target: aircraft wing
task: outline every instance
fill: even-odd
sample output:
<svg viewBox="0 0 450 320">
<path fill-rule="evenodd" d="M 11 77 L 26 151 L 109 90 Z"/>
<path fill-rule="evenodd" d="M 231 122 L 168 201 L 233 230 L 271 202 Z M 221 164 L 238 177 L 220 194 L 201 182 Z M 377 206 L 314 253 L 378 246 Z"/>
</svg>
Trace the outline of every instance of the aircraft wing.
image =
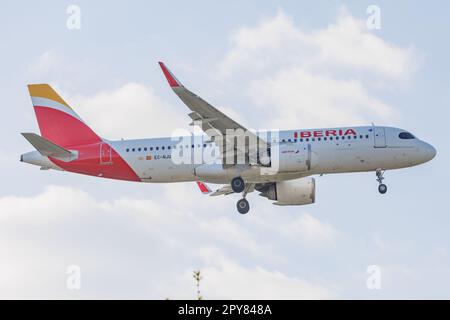
<svg viewBox="0 0 450 320">
<path fill-rule="evenodd" d="M 196 181 L 198 187 L 202 193 L 203 194 L 209 194 L 211 193 L 211 189 L 203 182 L 199 181 Z"/>
<path fill-rule="evenodd" d="M 202 191 L 202 186 L 201 188 L 199 184 L 199 187 L 203 194 L 209 194 L 209 196 L 216 196 L 233 194 L 234 192 L 231 187 L 230 185 L 225 185 L 221 187 L 213 192 L 212 193 L 210 189 L 206 184 L 202 183 L 204 186 L 204 188 L 207 188 L 208 192 L 206 192 Z M 255 189 L 255 185 L 251 183 L 249 183 L 246 191 L 246 194 L 254 191 Z"/>
<path fill-rule="evenodd" d="M 209 195 L 212 196 L 226 195 L 234 193 L 230 185 L 226 185 L 216 190 Z"/>
<path fill-rule="evenodd" d="M 257 137 L 254 133 L 250 132 L 244 127 L 192 92 L 182 85 L 180 81 L 173 75 L 163 62 L 158 62 L 169 84 L 172 89 L 191 111 L 189 115 L 193 121 L 191 125 L 197 125 L 207 134 L 211 137 L 211 140 L 215 142 L 222 154 L 222 158 L 225 160 L 229 151 L 235 151 L 229 156 L 233 158 L 236 151 L 237 154 L 248 153 L 249 149 L 244 146 L 235 146 L 231 140 L 240 134 L 245 134 L 250 137 L 250 143 L 257 143 L 259 148 L 263 150 L 267 150 L 267 142 Z M 236 130 L 232 138 L 227 136 L 227 129 L 231 129 Z M 226 150 L 228 145 L 234 150 Z M 253 150 L 257 150 L 256 145 Z M 224 164 L 229 162 L 223 161 Z"/>
</svg>

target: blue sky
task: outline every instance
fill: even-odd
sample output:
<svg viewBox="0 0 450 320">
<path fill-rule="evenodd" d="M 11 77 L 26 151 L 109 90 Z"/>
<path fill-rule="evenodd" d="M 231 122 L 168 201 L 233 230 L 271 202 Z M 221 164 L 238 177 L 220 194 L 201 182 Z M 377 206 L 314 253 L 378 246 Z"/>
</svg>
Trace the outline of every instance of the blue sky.
<svg viewBox="0 0 450 320">
<path fill-rule="evenodd" d="M 0 88 L 5 103 L 0 132 L 4 141 L 0 146 L 0 220 L 0 297 L 89 298 L 190 298 L 196 296 L 190 273 L 196 268 L 204 271 L 203 290 L 205 298 L 449 298 L 450 266 L 447 201 L 449 176 L 447 138 L 449 95 L 449 43 L 445 40 L 449 27 L 447 2 L 369 1 L 328 2 L 278 1 L 177 2 L 119 1 L 38 2 L 5 1 L 0 12 L 2 48 Z M 405 128 L 436 147 L 438 154 L 434 161 L 418 167 L 386 173 L 388 194 L 379 196 L 374 173 L 331 175 L 317 178 L 317 203 L 311 206 L 279 208 L 255 194 L 249 196 L 253 211 L 244 217 L 235 213 L 236 196 L 212 198 L 202 196 L 193 183 L 164 185 L 136 184 L 47 171 L 17 162 L 20 154 L 32 149 L 19 132 L 39 132 L 25 84 L 51 83 L 89 125 L 106 138 L 126 138 L 170 135 L 175 128 L 188 128 L 187 109 L 170 90 L 157 64 L 163 59 L 184 84 L 247 127 L 288 129 L 339 125 L 382 124 Z M 365 27 L 367 5 L 375 4 L 381 8 L 381 30 L 370 30 Z M 74 291 L 66 289 L 67 265 L 81 266 L 82 288 Z M 81 30 L 68 30 L 66 8 L 73 3 L 81 8 Z M 369 291 L 366 286 L 368 265 L 380 266 L 382 289 Z"/>
</svg>

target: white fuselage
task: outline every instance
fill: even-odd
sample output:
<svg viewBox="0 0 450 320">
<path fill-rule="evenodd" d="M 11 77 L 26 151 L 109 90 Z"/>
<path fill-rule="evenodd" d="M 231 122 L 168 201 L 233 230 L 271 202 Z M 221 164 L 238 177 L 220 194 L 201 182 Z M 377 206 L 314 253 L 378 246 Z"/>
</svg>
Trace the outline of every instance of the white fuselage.
<svg viewBox="0 0 450 320">
<path fill-rule="evenodd" d="M 287 180 L 317 174 L 371 171 L 379 169 L 395 169 L 413 166 L 426 162 L 433 158 L 436 152 L 434 148 L 429 144 L 416 138 L 400 138 L 400 133 L 407 131 L 398 128 L 374 126 L 322 129 L 277 131 L 269 133 L 273 158 L 275 151 L 281 164 L 289 161 L 295 165 L 276 168 L 246 165 L 240 165 L 224 168 L 218 156 L 220 152 L 215 143 L 208 141 L 209 137 L 205 136 L 109 141 L 110 144 L 133 169 L 143 182 L 176 182 L 200 180 L 213 183 L 229 183 L 233 177 L 240 175 L 248 182 L 259 182 Z M 185 163 L 174 163 L 173 154 L 180 151 L 180 147 L 185 152 L 190 152 L 192 160 Z M 309 149 L 309 166 L 302 167 L 301 162 L 306 160 L 299 155 L 305 154 Z M 215 158 L 215 162 L 211 164 L 211 157 Z M 198 154 L 194 161 L 194 153 Z M 350 129 L 350 134 L 344 134 Z"/>
</svg>

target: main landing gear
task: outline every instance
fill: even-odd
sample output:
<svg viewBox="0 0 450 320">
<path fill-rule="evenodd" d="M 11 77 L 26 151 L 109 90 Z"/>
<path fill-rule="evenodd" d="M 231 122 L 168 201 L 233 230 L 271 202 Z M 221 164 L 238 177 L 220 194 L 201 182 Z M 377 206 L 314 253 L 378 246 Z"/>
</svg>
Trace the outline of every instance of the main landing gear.
<svg viewBox="0 0 450 320">
<path fill-rule="evenodd" d="M 234 178 L 233 178 L 231 182 L 231 186 L 232 190 L 236 193 L 241 193 L 242 191 L 242 199 L 239 200 L 236 205 L 237 209 L 240 214 L 244 214 L 248 213 L 250 208 L 249 203 L 245 198 L 248 192 L 249 186 L 245 184 L 244 180 L 239 176 Z"/>
<path fill-rule="evenodd" d="M 387 187 L 386 185 L 382 183 L 383 178 L 384 179 L 383 175 L 385 171 L 381 169 L 377 169 L 376 172 L 377 179 L 376 179 L 379 183 L 378 190 L 380 194 L 385 194 L 387 191 Z"/>
<path fill-rule="evenodd" d="M 248 212 L 250 208 L 248 200 L 247 201 L 244 197 L 237 202 L 237 209 L 240 214 L 244 214 L 248 213 Z"/>
<path fill-rule="evenodd" d="M 236 193 L 240 193 L 244 191 L 245 187 L 245 183 L 243 179 L 239 176 L 234 178 L 231 180 L 231 186 L 232 190 Z"/>
</svg>

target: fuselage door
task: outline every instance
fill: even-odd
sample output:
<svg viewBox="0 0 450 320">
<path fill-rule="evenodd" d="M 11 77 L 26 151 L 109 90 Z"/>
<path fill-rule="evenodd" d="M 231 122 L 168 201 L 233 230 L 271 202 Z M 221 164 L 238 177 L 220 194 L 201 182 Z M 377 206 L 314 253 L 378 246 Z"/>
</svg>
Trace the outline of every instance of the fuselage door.
<svg viewBox="0 0 450 320">
<path fill-rule="evenodd" d="M 102 142 L 100 145 L 100 164 L 104 165 L 111 164 L 112 164 L 112 151 L 111 147 L 108 143 Z"/>
<path fill-rule="evenodd" d="M 374 147 L 377 148 L 383 148 L 387 146 L 386 141 L 385 128 L 383 127 L 378 127 L 374 126 L 373 128 L 374 134 Z"/>
</svg>

